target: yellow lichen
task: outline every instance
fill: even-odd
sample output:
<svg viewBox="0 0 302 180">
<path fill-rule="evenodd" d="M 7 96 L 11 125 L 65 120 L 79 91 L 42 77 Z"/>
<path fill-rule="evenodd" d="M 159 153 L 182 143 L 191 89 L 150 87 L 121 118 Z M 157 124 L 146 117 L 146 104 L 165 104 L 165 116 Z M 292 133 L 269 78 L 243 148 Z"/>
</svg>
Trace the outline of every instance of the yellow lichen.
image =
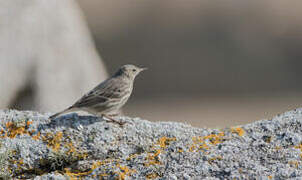
<svg viewBox="0 0 302 180">
<path fill-rule="evenodd" d="M 171 141 L 176 141 L 176 138 L 175 137 L 171 138 L 166 137 L 162 137 L 158 140 L 158 144 L 159 144 L 162 149 L 163 147 L 163 149 L 167 147 L 167 144 L 168 146 Z"/>
<path fill-rule="evenodd" d="M 67 151 L 67 154 L 71 154 L 75 152 L 76 152 L 76 150 L 74 146 L 71 142 L 68 143 L 64 145 L 64 146 L 70 149 Z"/>
<path fill-rule="evenodd" d="M 103 165 L 106 165 L 104 164 L 111 162 L 109 161 L 98 161 L 94 163 L 93 164 L 91 168 L 93 170 Z"/>
<path fill-rule="evenodd" d="M 184 152 L 185 151 L 181 148 L 179 148 L 178 151 L 180 153 Z"/>
<path fill-rule="evenodd" d="M 147 174 L 146 177 L 148 179 L 154 179 L 158 177 L 158 174 L 153 172 L 154 173 Z"/>
<path fill-rule="evenodd" d="M 52 149 L 56 152 L 60 149 L 61 143 L 60 145 L 61 141 L 62 137 L 63 137 L 63 133 L 62 132 L 58 132 L 54 135 L 50 133 L 47 133 L 46 135 L 42 137 L 42 140 L 45 142 L 47 142 L 47 146 Z"/>
<path fill-rule="evenodd" d="M 18 169 L 21 169 L 22 165 L 24 164 L 23 159 L 18 159 L 20 160 L 12 160 L 11 159 L 10 164 L 14 164 L 17 165 Z"/>
<path fill-rule="evenodd" d="M 192 152 L 196 149 L 196 145 L 194 144 L 190 146 L 189 151 Z"/>
<path fill-rule="evenodd" d="M 237 128 L 231 128 L 231 132 L 234 133 L 238 134 L 239 136 L 243 136 L 245 133 L 244 129 L 240 127 L 235 127 Z"/>
<path fill-rule="evenodd" d="M 145 164 L 145 166 L 156 165 L 160 165 L 161 163 L 159 160 L 159 156 L 158 158 L 159 154 L 160 156 L 161 150 L 159 149 L 157 150 L 153 153 L 148 153 L 148 155 L 146 159 L 147 160 L 148 160 Z"/>
<path fill-rule="evenodd" d="M 107 159 L 105 159 L 107 160 L 94 162 L 90 169 L 90 170 L 83 172 L 75 171 L 71 171 L 71 170 L 67 168 L 63 169 L 65 170 L 64 174 L 68 176 L 69 176 L 69 178 L 73 180 L 77 179 L 81 179 L 84 177 L 89 175 L 93 173 L 94 170 L 108 163 L 112 163 L 114 162 L 118 164 L 115 165 L 119 168 L 119 172 L 113 172 L 118 175 L 118 179 L 123 180 L 124 180 L 126 176 L 130 176 L 137 171 L 129 169 L 127 166 L 121 166 L 121 165 L 116 162 L 120 161 L 116 159 L 115 160 Z M 91 176 L 96 177 L 98 176 L 101 180 L 104 177 L 108 176 L 108 174 L 104 173 L 100 174 Z"/>
<path fill-rule="evenodd" d="M 300 145 L 294 146 L 294 148 L 299 149 L 302 153 L 302 142 Z M 300 157 L 302 160 L 302 154 L 301 152 Z"/>
<path fill-rule="evenodd" d="M 129 161 L 137 156 L 137 154 L 130 154 L 132 155 L 128 155 L 130 156 L 125 159 L 128 161 Z"/>
<path fill-rule="evenodd" d="M 86 176 L 92 173 L 92 171 L 84 172 L 71 172 L 70 169 L 66 168 L 65 169 L 64 168 L 65 172 L 64 174 L 68 176 L 70 176 L 68 177 L 72 180 L 76 180 L 79 179 L 84 176 Z"/>
<path fill-rule="evenodd" d="M 6 127 L 7 131 L 2 130 L 1 133 L 2 134 L 3 134 L 5 135 L 1 137 L 4 138 L 8 137 L 10 138 L 14 138 L 18 135 L 20 135 L 25 134 L 30 135 L 30 132 L 28 132 L 25 126 L 26 125 L 21 126 L 17 126 L 15 123 L 11 122 L 7 122 L 6 125 Z M 30 122 L 29 120 L 28 122 Z"/>
<path fill-rule="evenodd" d="M 26 124 L 28 126 L 29 126 L 34 122 L 32 121 L 27 121 Z"/>
<path fill-rule="evenodd" d="M 295 161 L 289 161 L 288 164 L 291 164 L 289 165 L 296 167 L 294 168 L 298 168 L 300 163 L 301 162 Z"/>
<path fill-rule="evenodd" d="M 207 161 L 211 164 L 216 160 L 222 160 L 222 157 L 220 156 L 215 157 L 211 158 Z"/>
<path fill-rule="evenodd" d="M 36 140 L 40 140 L 40 135 L 41 135 L 39 131 L 37 134 L 37 135 L 32 136 L 32 139 Z"/>
<path fill-rule="evenodd" d="M 123 180 L 124 180 L 126 176 L 130 176 L 137 171 L 129 169 L 127 166 L 122 166 L 119 164 L 115 165 L 120 169 L 120 172 L 117 173 L 119 177 L 118 178 L 118 179 Z"/>
<path fill-rule="evenodd" d="M 217 134 L 212 134 L 205 136 L 192 137 L 193 144 L 190 145 L 189 150 L 191 152 L 195 152 L 193 151 L 197 150 L 195 151 L 200 150 L 204 151 L 210 149 L 210 145 L 215 145 L 223 142 L 224 140 L 223 135 L 224 137 L 224 133 L 222 132 L 221 132 Z"/>
</svg>

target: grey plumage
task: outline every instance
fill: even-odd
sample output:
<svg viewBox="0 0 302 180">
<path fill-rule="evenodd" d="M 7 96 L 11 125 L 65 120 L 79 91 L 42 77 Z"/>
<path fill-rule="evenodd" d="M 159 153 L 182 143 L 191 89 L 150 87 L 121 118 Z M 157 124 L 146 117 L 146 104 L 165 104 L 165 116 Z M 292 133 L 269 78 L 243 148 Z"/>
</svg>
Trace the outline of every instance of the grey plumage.
<svg viewBox="0 0 302 180">
<path fill-rule="evenodd" d="M 105 116 L 112 113 L 116 113 L 127 101 L 132 93 L 134 80 L 137 75 L 142 71 L 147 68 L 140 68 L 133 65 L 125 65 L 121 67 L 114 75 L 98 85 L 92 90 L 86 94 L 71 106 L 67 109 L 53 115 L 49 118 L 53 119 L 62 114 L 71 112 L 81 110 L 91 113 L 95 115 L 100 115 Z"/>
</svg>

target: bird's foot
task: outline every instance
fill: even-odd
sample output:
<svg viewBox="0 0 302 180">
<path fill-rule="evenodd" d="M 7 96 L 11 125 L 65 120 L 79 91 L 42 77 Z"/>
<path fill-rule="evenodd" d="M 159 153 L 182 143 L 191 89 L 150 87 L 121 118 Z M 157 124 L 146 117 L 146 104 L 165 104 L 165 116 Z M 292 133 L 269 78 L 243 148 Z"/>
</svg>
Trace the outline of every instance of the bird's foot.
<svg viewBox="0 0 302 180">
<path fill-rule="evenodd" d="M 128 122 L 124 121 L 121 121 L 114 119 L 111 117 L 107 115 L 102 115 L 102 117 L 104 117 L 108 119 L 109 120 L 105 120 L 108 122 L 117 124 L 121 126 L 122 127 L 124 127 L 122 126 Z"/>
</svg>

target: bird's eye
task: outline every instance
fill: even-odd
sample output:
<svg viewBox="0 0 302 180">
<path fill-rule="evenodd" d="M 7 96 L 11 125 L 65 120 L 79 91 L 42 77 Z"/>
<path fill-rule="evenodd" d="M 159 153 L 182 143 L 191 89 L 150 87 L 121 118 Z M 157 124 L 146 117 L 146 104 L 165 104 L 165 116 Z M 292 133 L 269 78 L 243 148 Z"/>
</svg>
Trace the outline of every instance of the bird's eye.
<svg viewBox="0 0 302 180">
<path fill-rule="evenodd" d="M 136 69 L 131 70 L 134 72 L 136 72 Z"/>
</svg>

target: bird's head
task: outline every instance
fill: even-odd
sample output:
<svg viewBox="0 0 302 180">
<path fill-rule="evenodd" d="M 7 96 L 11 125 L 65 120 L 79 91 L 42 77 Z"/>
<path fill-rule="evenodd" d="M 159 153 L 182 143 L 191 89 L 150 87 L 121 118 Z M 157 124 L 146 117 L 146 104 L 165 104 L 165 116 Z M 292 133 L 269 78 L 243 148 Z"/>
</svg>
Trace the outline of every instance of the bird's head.
<svg viewBox="0 0 302 180">
<path fill-rule="evenodd" d="M 116 73 L 115 75 L 122 75 L 127 77 L 131 79 L 133 79 L 141 72 L 147 69 L 148 68 L 140 68 L 134 65 L 133 65 L 127 64 L 129 65 L 124 65 L 121 67 L 120 68 Z"/>
</svg>

